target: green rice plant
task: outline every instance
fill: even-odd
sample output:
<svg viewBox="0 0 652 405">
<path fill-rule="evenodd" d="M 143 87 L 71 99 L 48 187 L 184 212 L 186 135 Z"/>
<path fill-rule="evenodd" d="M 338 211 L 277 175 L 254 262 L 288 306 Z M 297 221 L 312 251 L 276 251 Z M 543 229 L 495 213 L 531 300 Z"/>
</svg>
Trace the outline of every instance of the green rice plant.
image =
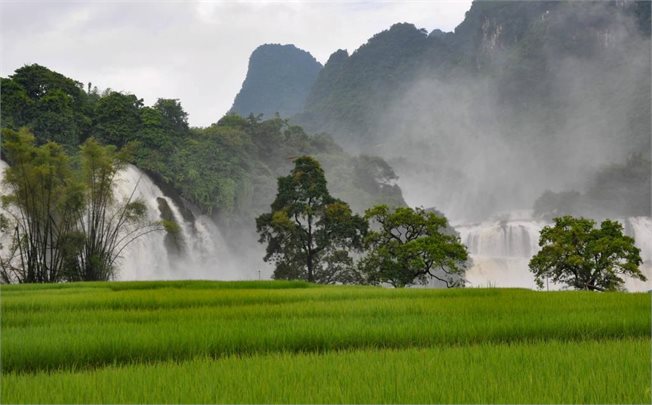
<svg viewBox="0 0 652 405">
<path fill-rule="evenodd" d="M 541 342 L 550 340 L 569 341 L 650 337 L 650 300 L 647 294 L 568 292 L 539 292 L 515 289 L 457 289 L 445 290 L 354 287 L 320 287 L 300 282 L 240 282 L 232 283 L 183 281 L 178 282 L 88 283 L 67 285 L 62 287 L 2 286 L 1 322 L 2 328 L 1 345 L 2 365 L 4 372 L 33 372 L 41 370 L 84 369 L 112 364 L 133 364 L 142 362 L 191 359 L 201 355 L 216 358 L 232 355 L 249 355 L 278 352 L 326 352 L 335 350 L 404 348 L 499 343 Z"/>
<path fill-rule="evenodd" d="M 10 372 L 3 375 L 1 394 L 3 403 L 591 403 L 650 403 L 650 354 L 651 344 L 649 338 L 570 342 L 553 340 L 533 343 L 514 342 L 506 344 L 484 343 L 473 345 L 420 348 L 332 351 L 324 353 L 284 352 L 247 356 L 234 354 L 216 360 L 203 357 L 181 362 L 151 362 L 129 365 L 109 365 L 103 368 L 73 371 L 41 372 L 30 374 Z"/>
</svg>

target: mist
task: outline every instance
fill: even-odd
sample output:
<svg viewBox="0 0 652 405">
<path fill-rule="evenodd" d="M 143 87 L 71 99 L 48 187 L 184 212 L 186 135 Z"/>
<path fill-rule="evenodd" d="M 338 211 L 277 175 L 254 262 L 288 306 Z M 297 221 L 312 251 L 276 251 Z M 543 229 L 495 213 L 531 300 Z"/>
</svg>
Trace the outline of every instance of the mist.
<svg viewBox="0 0 652 405">
<path fill-rule="evenodd" d="M 623 162 L 634 152 L 650 157 L 650 40 L 640 35 L 633 20 L 623 14 L 590 32 L 593 49 L 582 49 L 581 55 L 550 44 L 543 49 L 541 76 L 530 76 L 531 83 L 523 83 L 513 59 L 500 45 L 501 26 L 484 35 L 486 55 L 476 56 L 490 61 L 477 70 L 425 71 L 418 75 L 380 116 L 375 130 L 377 143 L 372 151 L 386 158 L 395 169 L 408 204 L 437 207 L 455 221 L 476 221 L 501 212 L 532 208 L 533 202 L 546 190 L 558 191 L 569 190 L 585 191 L 590 176 L 606 165 Z M 581 8 L 570 7 L 552 16 L 548 26 L 552 29 L 578 21 L 582 22 L 614 11 L 601 4 L 583 3 Z"/>
<path fill-rule="evenodd" d="M 465 61 L 457 65 L 451 61 L 422 66 L 413 74 L 402 76 L 397 92 L 365 100 L 375 113 L 367 131 L 372 137 L 351 133 L 330 134 L 345 148 L 343 154 L 317 156 L 324 166 L 332 194 L 350 204 L 359 213 L 379 202 L 436 208 L 448 218 L 473 256 L 473 267 L 466 273 L 470 285 L 518 286 L 535 288 L 527 262 L 537 250 L 538 235 L 547 220 L 532 216 L 533 203 L 546 191 L 573 191 L 588 195 L 596 174 L 612 164 L 622 164 L 635 153 L 650 158 L 650 38 L 642 34 L 634 18 L 603 3 L 571 3 L 542 15 L 538 28 L 517 40 L 505 38 L 506 27 L 488 20 L 481 24 L 482 37 L 473 54 L 460 45 L 458 33 L 430 35 L 460 54 L 441 56 Z M 272 278 L 272 265 L 263 261 L 264 248 L 257 240 L 254 218 L 267 210 L 277 188 L 272 181 L 252 183 L 239 215 L 225 211 L 209 214 L 181 197 L 181 192 L 161 184 L 133 165 L 122 174 L 115 193 L 122 200 L 133 193 L 146 204 L 149 222 L 168 218 L 179 224 L 179 233 L 156 232 L 134 241 L 123 253 L 115 277 L 120 280 L 147 279 L 217 279 L 224 280 Z M 652 275 L 652 222 L 649 217 L 629 218 L 615 214 L 642 249 L 646 275 Z M 371 165 L 363 183 L 355 179 L 358 163 L 364 169 L 363 158 L 348 158 L 356 153 L 381 156 L 392 166 Z M 269 178 L 289 172 L 291 163 L 281 151 L 274 159 L 282 161 Z M 391 203 L 377 200 L 379 190 L 394 198 Z M 640 290 L 650 288 L 650 282 L 633 287 Z M 597 217 L 588 208 L 579 215 Z M 395 185 L 392 169 L 397 173 L 399 190 Z M 648 200 L 645 215 L 652 215 Z"/>
<path fill-rule="evenodd" d="M 135 199 L 143 202 L 147 208 L 147 220 L 153 222 L 168 219 L 179 225 L 176 232 L 161 230 L 136 239 L 124 251 L 117 267 L 115 277 L 120 280 L 169 280 L 186 279 L 247 280 L 271 277 L 272 269 L 261 260 L 264 253 L 262 247 L 255 243 L 255 239 L 244 236 L 236 237 L 234 229 L 226 238 L 214 219 L 193 208 L 192 204 L 179 201 L 179 196 L 166 194 L 148 175 L 136 167 L 129 165 L 116 179 L 115 196 L 117 200 Z"/>
</svg>

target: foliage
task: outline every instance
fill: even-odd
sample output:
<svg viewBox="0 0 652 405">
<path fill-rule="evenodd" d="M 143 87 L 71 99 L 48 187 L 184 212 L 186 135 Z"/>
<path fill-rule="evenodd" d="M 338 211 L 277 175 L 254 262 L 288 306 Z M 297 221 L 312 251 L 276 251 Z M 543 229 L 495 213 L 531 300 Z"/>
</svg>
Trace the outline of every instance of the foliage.
<svg viewBox="0 0 652 405">
<path fill-rule="evenodd" d="M 182 136 L 189 130 L 188 121 L 188 114 L 183 109 L 178 99 L 161 99 L 159 98 L 153 107 L 157 111 L 161 114 L 163 124 L 165 129 L 181 136 Z"/>
<path fill-rule="evenodd" d="M 82 84 L 37 64 L 22 66 L 9 79 L 1 79 L 2 95 L 2 127 L 16 130 L 24 126 L 30 127 L 39 143 L 54 141 L 67 146 L 75 146 L 86 137 L 90 125 L 90 121 L 88 108 L 91 97 L 82 90 Z"/>
<path fill-rule="evenodd" d="M 319 286 L 283 281 L 245 282 L 176 281 L 172 282 L 106 282 L 0 286 L 1 300 L 2 402 L 112 402 L 289 402 L 344 402 L 349 403 L 414 402 L 513 402 L 517 403 L 540 402 L 649 402 L 650 299 L 648 293 L 595 294 L 581 291 L 539 292 L 521 289 L 394 289 L 351 286 Z M 426 383 L 434 378 L 446 382 L 436 385 Z M 614 385 L 597 383 L 604 380 L 622 382 Z M 417 390 L 415 381 L 425 381 Z"/>
<path fill-rule="evenodd" d="M 582 342 L 542 341 L 507 344 L 500 343 L 458 346 L 438 346 L 423 348 L 346 350 L 317 353 L 277 353 L 249 356 L 232 355 L 218 358 L 202 357 L 180 362 L 139 363 L 120 366 L 110 365 L 105 368 L 30 374 L 4 374 L 3 399 L 12 403 L 252 403 L 572 403 L 650 403 L 649 339 L 626 339 Z"/>
<path fill-rule="evenodd" d="M 4 182 L 10 193 L 2 196 L 2 205 L 11 216 L 13 232 L 12 243 L 8 255 L 0 260 L 0 276 L 3 282 L 56 282 L 63 278 L 66 264 L 71 252 L 68 240 L 75 231 L 74 224 L 71 220 L 83 204 L 81 190 L 72 173 L 68 159 L 61 146 L 50 142 L 39 147 L 34 146 L 35 138 L 27 129 L 16 131 L 7 129 L 2 132 L 3 138 L 2 148 L 10 166 L 6 169 Z"/>
<path fill-rule="evenodd" d="M 622 225 L 616 221 L 606 220 L 601 223 L 600 228 L 594 228 L 596 222 L 590 219 L 566 216 L 555 218 L 555 226 L 545 226 L 541 232 L 539 244 L 541 250 L 530 260 L 530 269 L 534 274 L 537 285 L 542 288 L 544 279 L 550 278 L 553 282 L 567 285 L 576 289 L 598 291 L 610 291 L 619 289 L 624 282 L 620 275 L 625 275 L 645 281 L 645 277 L 639 269 L 641 263 L 640 250 L 635 246 L 633 238 L 623 235 Z"/>
<path fill-rule="evenodd" d="M 5 282 L 35 283 L 83 280 L 110 280 L 114 274 L 114 263 L 126 245 L 145 233 L 161 229 L 162 224 L 145 222 L 145 207 L 141 202 L 129 198 L 125 201 L 114 201 L 113 188 L 118 172 L 124 168 L 128 153 L 126 148 L 118 152 L 114 146 L 102 146 L 90 137 L 80 148 L 81 169 L 76 171 L 60 145 L 50 142 L 40 146 L 35 146 L 35 138 L 26 128 L 16 131 L 8 129 L 3 131 L 3 150 L 10 166 L 6 169 L 4 182 L 10 192 L 1 198 L 3 206 L 11 216 L 12 244 L 6 257 L 0 258 L 0 278 Z"/>
<path fill-rule="evenodd" d="M 136 140 L 136 134 L 142 129 L 142 123 L 140 115 L 140 110 L 143 106 L 143 100 L 131 94 L 124 94 L 117 92 L 111 92 L 99 100 L 95 108 L 94 121 L 94 131 L 98 139 L 106 144 L 113 145 L 120 147 L 131 141 Z"/>
<path fill-rule="evenodd" d="M 220 218 L 225 223 L 233 223 L 237 226 L 250 225 L 252 218 L 264 211 L 269 206 L 276 178 L 287 173 L 295 156 L 314 155 L 323 162 L 337 196 L 351 202 L 354 209 L 360 211 L 372 204 L 383 202 L 398 205 L 404 204 L 400 189 L 394 185 L 374 184 L 376 168 L 387 164 L 377 158 L 356 158 L 347 154 L 326 134 L 309 135 L 303 129 L 280 118 L 264 120 L 254 115 L 244 118 L 234 115 L 226 115 L 215 124 L 205 128 L 189 128 L 187 115 L 178 99 L 158 99 L 153 106 L 144 106 L 142 100 L 135 95 L 106 90 L 101 93 L 89 83 L 87 92 L 80 83 L 41 66 L 32 65 L 20 68 L 10 77 L 1 79 L 2 127 L 16 129 L 22 126 L 31 128 L 39 145 L 51 140 L 62 143 L 70 156 L 76 155 L 81 142 L 92 136 L 105 144 L 120 147 L 132 141 L 138 145 L 131 159 L 138 167 L 146 171 L 160 186 L 203 212 Z"/>
<path fill-rule="evenodd" d="M 130 153 L 127 147 L 119 151 L 113 146 L 102 146 L 93 138 L 89 138 L 81 147 L 80 153 L 81 163 L 81 175 L 85 193 L 85 205 L 77 217 L 77 225 L 81 244 L 74 263 L 69 264 L 69 280 L 111 280 L 115 273 L 115 263 L 126 246 L 139 237 L 151 232 L 161 230 L 161 223 L 146 223 L 146 208 L 143 202 L 130 197 L 125 201 L 115 201 L 113 188 L 117 180 L 116 176 L 124 169 Z"/>
<path fill-rule="evenodd" d="M 233 212 L 237 206 L 238 190 L 240 190 L 245 180 L 248 162 L 246 153 L 248 146 L 248 140 L 241 132 L 227 127 L 213 125 L 207 128 L 195 130 L 192 134 L 184 139 L 181 144 L 169 158 L 169 166 L 162 172 L 170 179 L 172 184 L 180 191 L 181 195 L 190 199 L 205 211 L 210 213 L 215 207 L 219 207 L 223 212 Z"/>
<path fill-rule="evenodd" d="M 448 287 L 463 286 L 468 257 L 468 252 L 456 234 L 450 232 L 446 218 L 442 215 L 419 208 L 401 207 L 391 211 L 385 204 L 366 210 L 365 217 L 371 224 L 371 229 L 365 239 L 365 244 L 369 251 L 367 255 L 361 262 L 361 268 L 368 281 L 373 284 L 388 283 L 395 287 L 402 287 L 418 283 L 425 284 L 430 279 L 438 280 Z"/>
<path fill-rule="evenodd" d="M 265 44 L 255 49 L 251 55 L 247 74 L 241 90 L 236 96 L 230 112 L 246 116 L 250 114 L 263 114 L 267 117 L 271 118 L 278 114 L 282 117 L 286 118 L 302 111 L 308 93 L 322 67 L 320 63 L 310 54 L 297 48 L 293 45 Z"/>
<path fill-rule="evenodd" d="M 256 218 L 256 225 L 260 238 L 259 242 L 267 244 L 264 260 L 276 263 L 274 278 L 281 279 L 304 279 L 311 282 L 324 283 L 343 283 L 355 281 L 349 251 L 361 248 L 363 235 L 366 231 L 366 223 L 361 217 L 352 214 L 348 204 L 331 196 L 328 191 L 326 178 L 320 164 L 313 158 L 306 156 L 296 159 L 294 168 L 289 176 L 278 178 L 278 193 L 271 207 L 271 211 Z"/>
</svg>

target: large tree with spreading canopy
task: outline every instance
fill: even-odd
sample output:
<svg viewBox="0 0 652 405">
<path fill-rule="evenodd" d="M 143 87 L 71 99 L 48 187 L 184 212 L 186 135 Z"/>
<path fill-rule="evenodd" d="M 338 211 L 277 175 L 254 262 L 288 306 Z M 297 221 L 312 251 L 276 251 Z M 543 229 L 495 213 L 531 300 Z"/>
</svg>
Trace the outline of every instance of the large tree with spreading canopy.
<svg viewBox="0 0 652 405">
<path fill-rule="evenodd" d="M 290 175 L 278 178 L 278 192 L 275 200 L 271 205 L 271 212 L 263 214 L 256 219 L 257 228 L 261 243 L 267 243 L 265 261 L 273 261 L 276 266 L 273 278 L 282 279 L 304 279 L 311 282 L 324 283 L 343 283 L 356 281 L 356 274 L 353 270 L 353 262 L 349 252 L 361 248 L 363 236 L 366 231 L 366 221 L 358 215 L 353 214 L 348 204 L 331 196 L 327 188 L 327 183 L 324 172 L 317 160 L 307 155 L 296 159 Z"/>
</svg>

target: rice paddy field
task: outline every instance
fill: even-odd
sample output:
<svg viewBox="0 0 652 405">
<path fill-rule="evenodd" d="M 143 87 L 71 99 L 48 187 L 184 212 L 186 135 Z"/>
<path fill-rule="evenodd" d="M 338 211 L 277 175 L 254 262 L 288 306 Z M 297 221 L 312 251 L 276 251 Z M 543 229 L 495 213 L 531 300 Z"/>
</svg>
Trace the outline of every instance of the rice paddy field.
<svg viewBox="0 0 652 405">
<path fill-rule="evenodd" d="M 517 289 L 389 289 L 366 287 L 323 287 L 300 282 L 128 282 L 1 286 L 1 403 L 651 403 L 651 295 L 643 293 L 539 292 Z"/>
</svg>

